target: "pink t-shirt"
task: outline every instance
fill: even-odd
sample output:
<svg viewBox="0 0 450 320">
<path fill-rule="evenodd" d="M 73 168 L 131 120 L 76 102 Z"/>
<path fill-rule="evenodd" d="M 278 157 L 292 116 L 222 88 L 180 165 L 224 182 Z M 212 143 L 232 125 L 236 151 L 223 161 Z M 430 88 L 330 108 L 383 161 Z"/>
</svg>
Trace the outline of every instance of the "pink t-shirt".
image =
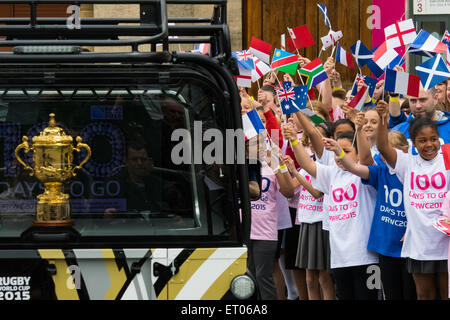
<svg viewBox="0 0 450 320">
<path fill-rule="evenodd" d="M 271 168 L 265 163 L 264 163 L 261 169 L 262 180 L 261 195 L 259 200 L 251 202 L 251 226 L 250 239 L 255 240 L 267 240 L 278 241 L 278 216 L 277 195 L 279 188 L 276 177 Z"/>
</svg>

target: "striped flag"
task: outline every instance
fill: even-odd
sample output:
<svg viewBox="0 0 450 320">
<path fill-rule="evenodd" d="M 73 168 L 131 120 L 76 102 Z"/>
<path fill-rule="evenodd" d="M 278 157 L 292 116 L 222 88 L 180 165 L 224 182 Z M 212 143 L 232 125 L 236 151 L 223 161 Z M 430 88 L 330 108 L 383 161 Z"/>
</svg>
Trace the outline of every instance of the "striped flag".
<svg viewBox="0 0 450 320">
<path fill-rule="evenodd" d="M 374 55 L 373 61 L 383 70 L 387 68 L 391 63 L 393 61 L 400 56 L 398 54 L 394 49 L 387 49 L 387 46 L 386 41 L 375 50 Z"/>
<path fill-rule="evenodd" d="M 271 71 L 271 70 L 270 66 L 266 64 L 258 58 L 253 56 L 255 68 L 252 71 L 252 82 L 254 82 L 258 80 L 266 74 Z"/>
<path fill-rule="evenodd" d="M 247 88 L 251 88 L 252 84 L 252 70 L 239 67 L 239 76 L 235 76 L 234 78 L 236 82 L 237 86 L 245 87 Z"/>
<path fill-rule="evenodd" d="M 322 64 L 320 58 L 316 58 L 316 59 L 309 63 L 299 70 L 299 74 L 309 90 L 329 78 L 328 77 Z"/>
<path fill-rule="evenodd" d="M 256 109 L 253 109 L 253 110 L 243 115 L 242 116 L 243 130 L 245 135 L 245 139 L 246 141 L 255 137 L 261 133 L 266 130 L 258 114 Z"/>
<path fill-rule="evenodd" d="M 362 86 L 355 96 L 347 105 L 354 109 L 360 111 L 363 109 L 365 102 L 367 99 L 369 95 L 369 91 L 367 86 Z"/>
<path fill-rule="evenodd" d="M 255 37 L 253 37 L 250 44 L 249 50 L 253 55 L 257 57 L 264 62 L 268 64 L 270 64 L 271 45 Z"/>
<path fill-rule="evenodd" d="M 282 72 L 287 73 L 291 75 L 295 75 L 299 63 L 298 58 L 296 55 L 279 49 L 275 49 L 274 55 L 271 66 L 272 69 L 276 69 Z"/>
<path fill-rule="evenodd" d="M 281 34 L 281 50 L 287 51 L 286 48 L 286 39 L 285 34 Z"/>
<path fill-rule="evenodd" d="M 210 44 L 208 43 L 203 43 L 199 45 L 197 45 L 195 46 L 193 52 L 200 53 L 206 55 L 208 55 L 210 51 Z"/>
<path fill-rule="evenodd" d="M 350 68 L 354 69 L 355 67 L 353 61 L 353 55 L 342 48 L 339 43 L 337 44 L 336 61 Z"/>
<path fill-rule="evenodd" d="M 418 35 L 416 39 L 412 43 L 408 52 L 413 53 L 421 52 L 438 53 L 443 53 L 447 51 L 448 46 L 426 31 L 425 30 L 421 30 Z"/>
<path fill-rule="evenodd" d="M 386 70 L 385 87 L 386 91 L 405 95 L 415 97 L 419 97 L 420 81 L 420 76 L 412 75 L 408 73 L 396 71 L 394 70 L 388 69 Z"/>
</svg>

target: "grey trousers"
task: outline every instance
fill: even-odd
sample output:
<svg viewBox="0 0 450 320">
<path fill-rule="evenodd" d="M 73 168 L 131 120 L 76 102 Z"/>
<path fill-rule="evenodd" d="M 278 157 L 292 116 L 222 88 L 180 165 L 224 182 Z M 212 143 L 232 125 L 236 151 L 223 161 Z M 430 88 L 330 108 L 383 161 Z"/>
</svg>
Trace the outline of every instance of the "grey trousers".
<svg viewBox="0 0 450 320">
<path fill-rule="evenodd" d="M 273 278 L 273 274 L 276 251 L 277 251 L 277 241 L 255 240 L 251 240 L 248 249 L 247 268 L 249 272 L 255 277 L 259 293 L 262 300 L 277 300 L 277 293 Z"/>
</svg>

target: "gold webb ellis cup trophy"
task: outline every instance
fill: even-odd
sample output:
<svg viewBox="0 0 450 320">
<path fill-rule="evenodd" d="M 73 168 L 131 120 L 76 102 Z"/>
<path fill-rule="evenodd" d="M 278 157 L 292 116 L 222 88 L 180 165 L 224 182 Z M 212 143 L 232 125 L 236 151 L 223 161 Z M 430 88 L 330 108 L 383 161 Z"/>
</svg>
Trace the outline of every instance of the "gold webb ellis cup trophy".
<svg viewBox="0 0 450 320">
<path fill-rule="evenodd" d="M 51 113 L 50 116 L 49 126 L 42 131 L 39 136 L 32 137 L 33 144 L 30 149 L 28 142 L 28 137 L 23 136 L 22 140 L 22 144 L 18 145 L 15 151 L 16 158 L 27 170 L 31 170 L 30 176 L 34 176 L 44 184 L 45 188 L 45 192 L 37 196 L 38 201 L 36 206 L 37 214 L 33 226 L 39 227 L 44 226 L 70 226 L 74 223 L 70 216 L 70 212 L 69 195 L 62 192 L 62 185 L 64 181 L 76 175 L 75 170 L 79 169 L 88 161 L 91 156 L 91 151 L 89 146 L 83 143 L 81 137 L 76 137 L 77 146 L 73 147 L 73 138 L 65 134 L 64 130 L 56 125 L 55 118 L 55 114 Z M 87 156 L 78 166 L 72 167 L 73 157 L 73 151 L 80 152 L 82 148 L 87 149 Z M 25 153 L 33 151 L 34 168 L 29 167 L 19 156 L 18 153 L 23 148 Z"/>
</svg>

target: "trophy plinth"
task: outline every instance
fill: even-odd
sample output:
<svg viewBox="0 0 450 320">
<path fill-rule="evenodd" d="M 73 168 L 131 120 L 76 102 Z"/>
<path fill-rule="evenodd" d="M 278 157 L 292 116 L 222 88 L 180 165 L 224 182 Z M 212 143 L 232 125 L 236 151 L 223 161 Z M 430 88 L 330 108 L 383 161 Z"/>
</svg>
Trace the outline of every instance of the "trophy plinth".
<svg viewBox="0 0 450 320">
<path fill-rule="evenodd" d="M 39 135 L 32 138 L 33 144 L 31 149 L 28 144 L 28 137 L 24 136 L 20 145 L 16 148 L 15 153 L 17 160 L 24 166 L 26 170 L 31 170 L 30 176 L 35 176 L 45 185 L 45 192 L 37 196 L 36 219 L 33 223 L 33 226 L 70 226 L 74 223 L 70 216 L 70 210 L 69 195 L 62 192 L 62 185 L 64 181 L 76 175 L 75 170 L 78 169 L 89 160 L 91 153 L 89 146 L 83 143 L 81 137 L 76 137 L 77 147 L 73 147 L 73 138 L 66 135 L 62 129 L 56 126 L 55 117 L 54 113 L 50 115 L 49 127 L 45 128 Z M 73 151 L 80 152 L 82 147 L 87 150 L 87 157 L 81 162 L 79 166 L 72 168 L 73 156 Z M 23 148 L 25 153 L 33 151 L 34 168 L 29 167 L 19 156 L 18 153 Z"/>
</svg>

